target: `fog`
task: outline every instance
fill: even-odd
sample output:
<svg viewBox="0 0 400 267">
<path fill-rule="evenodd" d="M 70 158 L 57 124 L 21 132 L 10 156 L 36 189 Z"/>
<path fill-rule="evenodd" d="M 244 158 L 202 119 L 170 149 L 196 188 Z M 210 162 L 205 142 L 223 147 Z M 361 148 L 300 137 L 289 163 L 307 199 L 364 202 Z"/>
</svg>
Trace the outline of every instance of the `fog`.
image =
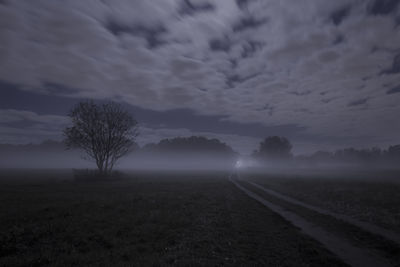
<svg viewBox="0 0 400 267">
<path fill-rule="evenodd" d="M 193 152 L 166 152 L 162 153 L 133 153 L 122 159 L 117 166 L 119 168 L 145 170 L 180 170 L 231 170 L 235 165 L 237 159 L 233 157 L 227 157 L 216 153 L 208 152 L 199 153 Z"/>
<path fill-rule="evenodd" d="M 133 151 L 120 159 L 115 166 L 115 170 L 189 170 L 196 171 L 217 170 L 245 172 L 280 173 L 299 173 L 305 171 L 326 172 L 326 173 L 349 172 L 354 170 L 395 169 L 400 169 L 400 165 L 397 158 L 386 153 L 374 158 L 340 157 L 318 157 L 314 154 L 310 156 L 297 156 L 284 159 L 260 158 L 249 156 L 244 156 L 236 153 L 223 151 L 200 151 L 196 149 L 166 149 L 162 150 L 141 148 Z M 84 152 L 79 150 L 67 150 L 62 143 L 51 141 L 36 145 L 0 145 L 0 168 L 28 169 L 96 169 L 94 162 L 86 158 Z"/>
<path fill-rule="evenodd" d="M 24 152 L 20 151 L 16 152 L 10 152 L 4 153 L 2 150 L 0 153 L 0 168 L 9 168 L 22 169 L 26 168 L 33 169 L 53 169 L 76 168 L 95 168 L 95 164 L 89 161 L 82 159 L 81 153 L 77 151 L 63 151 L 59 152 L 39 151 L 30 151 Z"/>
<path fill-rule="evenodd" d="M 293 158 L 285 160 L 259 160 L 249 157 L 243 157 L 238 159 L 234 171 L 240 176 L 266 175 L 264 177 L 273 177 L 300 178 L 323 179 L 330 178 L 352 180 L 391 181 L 399 182 L 400 166 L 398 163 L 391 160 L 372 162 L 367 163 L 360 161 L 346 162 L 334 161 L 330 162 L 306 161 L 302 158 Z"/>
<path fill-rule="evenodd" d="M 133 152 L 120 159 L 115 166 L 115 169 L 150 170 L 231 170 L 235 165 L 237 159 L 233 157 L 228 157 L 214 153 L 194 153 L 184 152 L 180 153 L 176 152 L 164 153 L 143 153 Z M 77 150 L 54 150 L 50 151 L 34 149 L 29 150 L 20 148 L 14 150 L 0 151 L 0 168 L 33 169 L 62 169 L 66 168 L 81 169 L 95 169 L 97 165 L 91 160 L 86 158 L 84 152 Z"/>
<path fill-rule="evenodd" d="M 169 153 L 132 153 L 122 158 L 116 164 L 115 169 L 134 170 L 200 170 L 220 170 L 244 172 L 277 173 L 287 174 L 312 171 L 329 173 L 348 172 L 355 170 L 392 169 L 400 169 L 400 167 L 392 162 L 385 162 L 381 161 L 375 164 L 327 162 L 305 162 L 301 160 L 292 159 L 288 160 L 270 160 L 263 161 L 241 156 L 229 157 L 213 153 L 205 153 L 171 152 Z M 83 152 L 76 150 L 65 150 L 61 151 L 0 151 L 0 168 L 33 169 L 95 169 L 96 166 L 93 161 L 86 159 Z"/>
</svg>

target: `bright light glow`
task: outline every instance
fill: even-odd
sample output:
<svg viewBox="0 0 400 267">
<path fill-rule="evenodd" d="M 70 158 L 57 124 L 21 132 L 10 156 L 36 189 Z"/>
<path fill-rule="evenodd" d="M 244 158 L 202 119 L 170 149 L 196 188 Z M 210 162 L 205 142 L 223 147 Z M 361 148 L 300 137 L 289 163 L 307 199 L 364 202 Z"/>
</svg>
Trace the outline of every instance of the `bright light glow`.
<svg viewBox="0 0 400 267">
<path fill-rule="evenodd" d="M 243 166 L 243 162 L 240 160 L 238 160 L 235 165 L 235 168 L 241 168 Z"/>
</svg>

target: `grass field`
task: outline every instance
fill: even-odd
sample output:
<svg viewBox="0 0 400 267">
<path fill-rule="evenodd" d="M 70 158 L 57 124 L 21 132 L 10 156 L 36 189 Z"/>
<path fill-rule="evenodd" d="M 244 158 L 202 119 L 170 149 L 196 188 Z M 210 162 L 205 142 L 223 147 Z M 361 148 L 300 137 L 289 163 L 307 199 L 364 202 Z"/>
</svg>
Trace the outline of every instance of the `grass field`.
<svg viewBox="0 0 400 267">
<path fill-rule="evenodd" d="M 312 205 L 350 216 L 363 221 L 369 222 L 400 233 L 400 171 L 350 171 L 345 173 L 336 171 L 326 172 L 327 171 L 299 172 L 288 174 L 244 174 L 243 177 L 256 182 L 276 191 L 287 195 Z"/>
<path fill-rule="evenodd" d="M 302 233 L 279 216 L 248 197 L 232 185 L 227 179 L 228 173 L 130 173 L 116 180 L 82 181 L 75 181 L 69 171 L 35 171 L 25 170 L 0 172 L 0 266 L 208 266 L 343 266 L 344 264 L 318 243 Z"/>
</svg>

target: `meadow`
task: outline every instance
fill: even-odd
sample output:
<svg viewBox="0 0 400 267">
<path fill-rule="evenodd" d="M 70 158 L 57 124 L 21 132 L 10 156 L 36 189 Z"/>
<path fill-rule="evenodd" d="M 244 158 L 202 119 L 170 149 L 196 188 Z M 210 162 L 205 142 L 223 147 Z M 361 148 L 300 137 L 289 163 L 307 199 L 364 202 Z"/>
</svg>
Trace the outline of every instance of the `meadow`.
<svg viewBox="0 0 400 267">
<path fill-rule="evenodd" d="M 126 172 L 121 176 L 111 179 L 77 180 L 70 170 L 21 170 L 2 170 L 0 174 L 0 266 L 250 266 L 346 266 L 339 259 L 315 240 L 307 236 L 280 216 L 245 195 L 228 180 L 228 173 L 219 172 Z"/>
</svg>

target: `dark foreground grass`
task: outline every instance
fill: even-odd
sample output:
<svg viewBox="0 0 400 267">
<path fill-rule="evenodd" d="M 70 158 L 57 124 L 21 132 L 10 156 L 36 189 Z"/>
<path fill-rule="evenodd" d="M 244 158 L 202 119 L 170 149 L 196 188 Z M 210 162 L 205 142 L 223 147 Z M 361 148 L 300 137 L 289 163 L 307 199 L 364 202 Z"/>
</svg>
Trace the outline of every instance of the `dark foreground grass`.
<svg viewBox="0 0 400 267">
<path fill-rule="evenodd" d="M 30 179 L 28 171 L 25 179 L 0 179 L 0 266 L 166 266 L 170 265 L 187 266 L 343 266 L 341 262 L 315 241 L 302 234 L 280 217 L 238 191 L 226 178 L 227 174 L 131 174 L 122 179 L 114 181 L 79 182 L 69 179 Z M 49 178 L 58 174 L 54 171 L 46 174 Z"/>
<path fill-rule="evenodd" d="M 388 229 L 400 232 L 400 171 L 383 171 L 371 171 L 328 172 L 324 171 L 318 172 L 300 172 L 289 174 L 250 174 L 252 173 L 243 174 L 242 177 L 249 179 L 277 191 L 310 204 L 353 217 L 360 220 L 375 224 Z"/>
</svg>

